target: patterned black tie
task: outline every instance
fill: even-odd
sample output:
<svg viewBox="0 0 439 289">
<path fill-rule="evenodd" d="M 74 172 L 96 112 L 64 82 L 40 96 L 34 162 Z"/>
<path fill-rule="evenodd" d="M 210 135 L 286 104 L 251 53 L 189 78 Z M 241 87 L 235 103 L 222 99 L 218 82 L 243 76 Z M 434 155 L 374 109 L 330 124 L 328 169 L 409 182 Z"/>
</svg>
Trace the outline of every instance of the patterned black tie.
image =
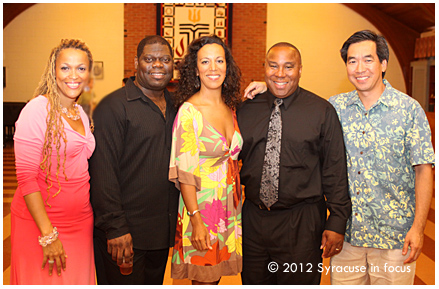
<svg viewBox="0 0 439 289">
<path fill-rule="evenodd" d="M 279 106 L 283 103 L 283 99 L 275 98 L 275 107 L 272 112 L 270 119 L 267 136 L 267 140 L 265 152 L 264 163 L 262 171 L 260 194 L 260 199 L 268 209 L 269 208 L 278 201 L 279 172 L 280 154 L 281 147 L 282 125 L 281 114 Z"/>
</svg>

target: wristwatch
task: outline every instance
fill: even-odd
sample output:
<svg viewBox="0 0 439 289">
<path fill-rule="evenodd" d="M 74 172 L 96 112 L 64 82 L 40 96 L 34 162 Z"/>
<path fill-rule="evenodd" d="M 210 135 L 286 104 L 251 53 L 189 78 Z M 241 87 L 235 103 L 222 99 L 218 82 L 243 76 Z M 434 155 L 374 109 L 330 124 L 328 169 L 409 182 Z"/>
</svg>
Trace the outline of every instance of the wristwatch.
<svg viewBox="0 0 439 289">
<path fill-rule="evenodd" d="M 188 211 L 187 212 L 188 217 L 189 216 L 193 216 L 198 212 L 200 211 L 198 210 L 193 211 L 192 213 Z"/>
</svg>

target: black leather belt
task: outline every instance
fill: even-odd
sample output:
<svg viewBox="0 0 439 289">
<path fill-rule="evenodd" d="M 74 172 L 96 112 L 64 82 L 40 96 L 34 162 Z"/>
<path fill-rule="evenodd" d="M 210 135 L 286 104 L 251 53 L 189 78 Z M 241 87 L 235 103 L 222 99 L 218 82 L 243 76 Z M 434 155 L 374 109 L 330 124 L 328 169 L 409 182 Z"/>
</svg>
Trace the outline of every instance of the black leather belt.
<svg viewBox="0 0 439 289">
<path fill-rule="evenodd" d="M 272 209 L 271 208 L 267 208 L 263 202 L 261 202 L 258 204 L 257 205 L 255 204 L 260 210 L 265 210 L 269 211 L 274 210 L 289 210 L 308 204 L 310 204 L 319 202 L 323 200 L 324 202 L 324 198 L 321 196 L 318 197 L 309 199 L 307 199 L 301 202 L 295 204 L 289 207 L 284 208 L 284 207 Z"/>
</svg>

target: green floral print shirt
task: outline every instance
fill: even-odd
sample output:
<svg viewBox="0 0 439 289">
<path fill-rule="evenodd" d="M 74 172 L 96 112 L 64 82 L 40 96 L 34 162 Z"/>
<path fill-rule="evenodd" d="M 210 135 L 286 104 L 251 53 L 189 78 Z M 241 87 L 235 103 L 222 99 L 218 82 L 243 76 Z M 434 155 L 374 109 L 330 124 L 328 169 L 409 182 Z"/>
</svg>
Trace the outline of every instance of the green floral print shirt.
<svg viewBox="0 0 439 289">
<path fill-rule="evenodd" d="M 415 175 L 414 166 L 421 164 L 434 164 L 434 156 L 430 127 L 423 109 L 416 100 L 393 88 L 385 79 L 385 90 L 376 103 L 367 111 L 362 103 L 356 90 L 331 97 L 328 101 L 335 107 L 342 126 L 346 150 L 350 196 L 352 203 L 352 214 L 348 221 L 344 240 L 355 246 L 368 247 L 384 249 L 402 249 L 406 235 L 413 223 L 415 211 Z"/>
</svg>

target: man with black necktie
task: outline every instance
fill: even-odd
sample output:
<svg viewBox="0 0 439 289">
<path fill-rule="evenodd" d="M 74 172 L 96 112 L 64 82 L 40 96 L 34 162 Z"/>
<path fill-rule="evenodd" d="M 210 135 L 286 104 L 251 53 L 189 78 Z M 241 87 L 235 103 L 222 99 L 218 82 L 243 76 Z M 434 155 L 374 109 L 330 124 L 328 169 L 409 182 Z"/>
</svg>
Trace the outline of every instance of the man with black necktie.
<svg viewBox="0 0 439 289">
<path fill-rule="evenodd" d="M 244 145 L 240 155 L 242 161 L 241 180 L 245 188 L 245 200 L 243 208 L 243 264 L 242 281 L 244 285 L 257 284 L 320 284 L 322 257 L 327 258 L 339 253 L 342 248 L 346 222 L 351 212 L 351 204 L 348 191 L 346 160 L 341 127 L 336 112 L 329 102 L 298 86 L 302 68 L 300 51 L 290 43 L 280 42 L 271 47 L 267 53 L 265 65 L 265 81 L 269 89 L 252 100 L 246 100 L 238 110 L 238 122 L 244 141 Z M 327 208 L 331 213 L 327 219 Z"/>
</svg>

